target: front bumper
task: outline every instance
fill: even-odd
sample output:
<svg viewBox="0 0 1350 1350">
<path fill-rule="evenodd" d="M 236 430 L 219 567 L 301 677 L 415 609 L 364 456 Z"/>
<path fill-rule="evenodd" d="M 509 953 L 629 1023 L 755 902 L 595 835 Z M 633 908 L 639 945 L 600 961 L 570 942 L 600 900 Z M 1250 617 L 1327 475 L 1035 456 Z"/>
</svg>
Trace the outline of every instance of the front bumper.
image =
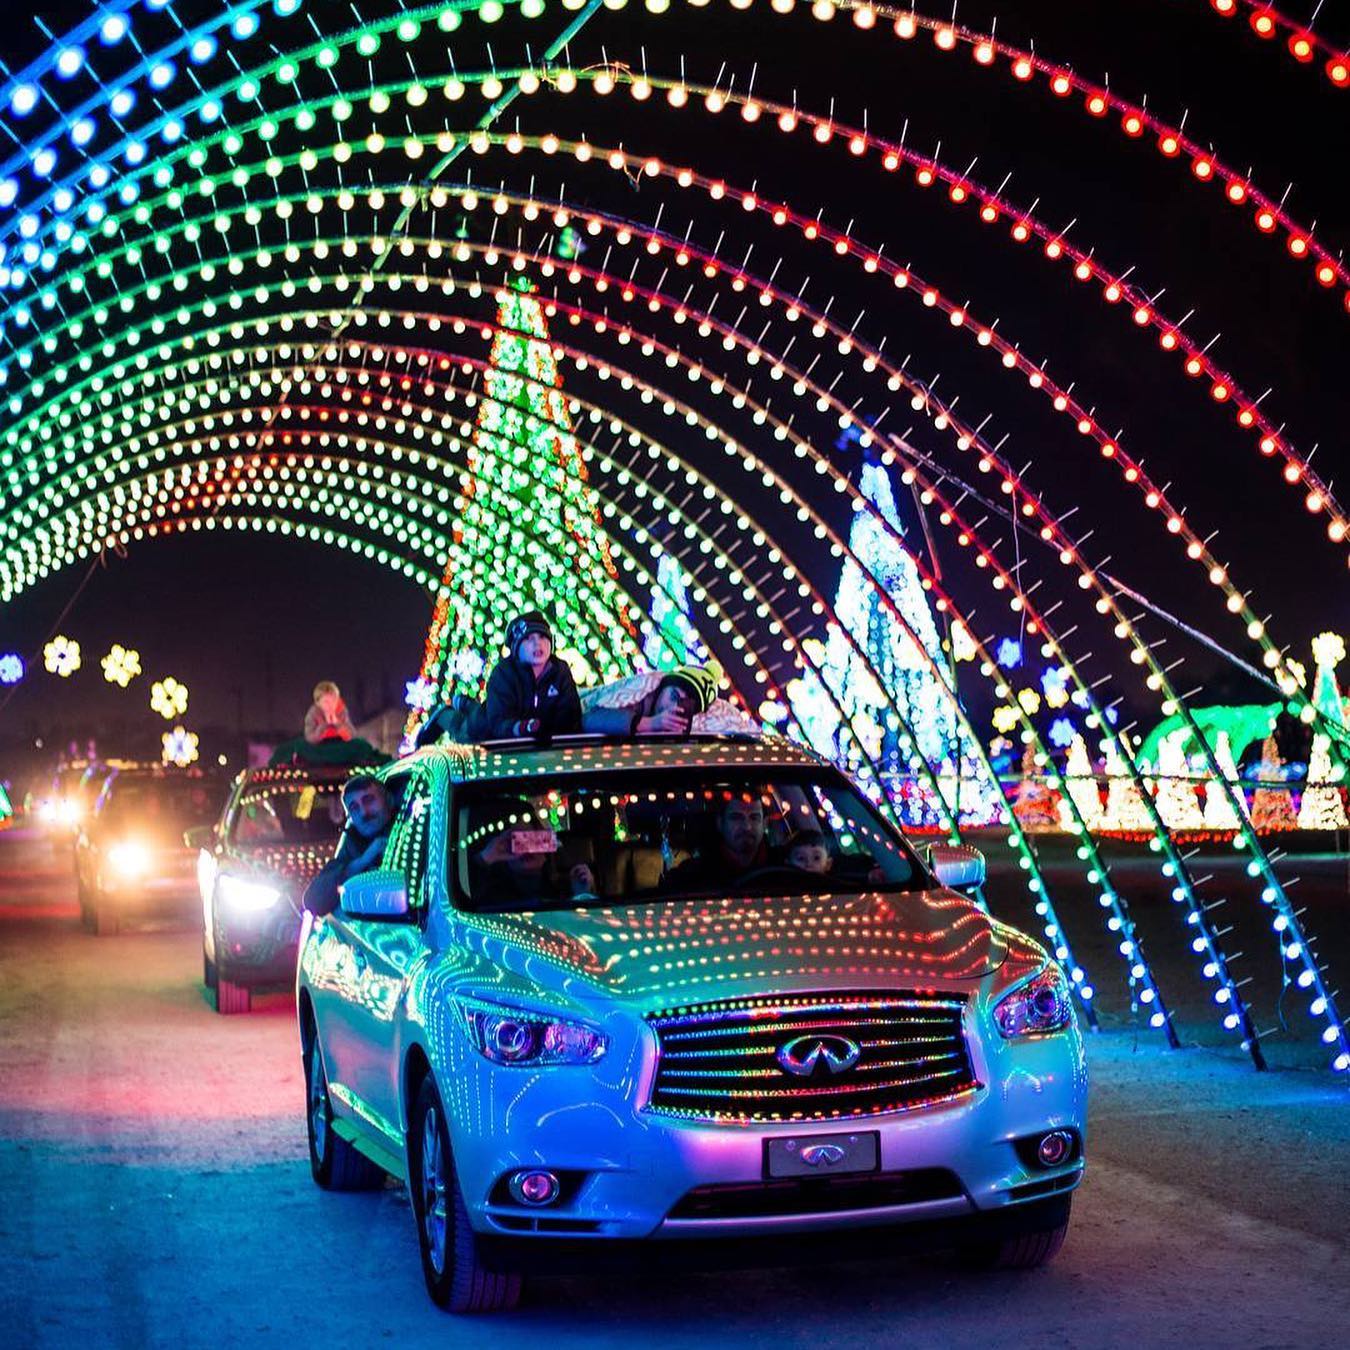
<svg viewBox="0 0 1350 1350">
<path fill-rule="evenodd" d="M 1081 1181 L 1086 1117 L 1086 1076 L 1080 1035 L 1073 1029 L 1057 1035 L 989 1046 L 970 1041 L 979 1087 L 946 1101 L 899 1112 L 849 1120 L 767 1124 L 729 1124 L 673 1117 L 631 1105 L 647 1099 L 644 1085 L 610 1064 L 610 1083 L 600 1069 L 558 1068 L 533 1072 L 495 1068 L 474 1054 L 457 1065 L 460 1081 L 448 1092 L 457 1172 L 473 1226 L 478 1232 L 528 1241 L 552 1239 L 706 1239 L 798 1234 L 967 1219 L 1064 1198 Z M 787 1137 L 846 1135 L 875 1130 L 879 1146 L 874 1195 L 866 1184 L 845 1186 L 838 1203 L 809 1196 L 809 1209 L 769 1194 L 765 1141 Z M 501 1181 L 512 1170 L 539 1166 L 570 1177 L 562 1201 L 545 1209 L 527 1209 L 511 1202 Z M 1015 1143 L 1054 1129 L 1072 1130 L 1080 1142 L 1072 1161 L 1050 1170 L 1027 1162 Z M 720 1187 L 737 1188 L 741 1196 L 730 1206 L 691 1204 L 690 1196 Z"/>
<path fill-rule="evenodd" d="M 252 988 L 294 985 L 302 919 L 289 897 L 283 895 L 274 905 L 259 911 L 229 911 L 226 905 L 216 903 L 214 918 L 214 959 L 218 969 L 228 981 Z"/>
<path fill-rule="evenodd" d="M 847 1230 L 826 1230 L 689 1237 L 660 1242 L 615 1238 L 599 1242 L 557 1236 L 546 1241 L 490 1234 L 479 1236 L 479 1253 L 485 1265 L 496 1270 L 563 1276 L 592 1276 L 600 1263 L 606 1272 L 667 1273 L 672 1270 L 725 1270 L 829 1264 L 852 1260 L 874 1260 L 903 1255 L 926 1255 L 1010 1239 L 1022 1234 L 1049 1231 L 1068 1222 L 1072 1197 L 1066 1194 L 989 1211 L 972 1211 L 956 1217 L 908 1216 L 903 1222 L 886 1221 Z"/>
<path fill-rule="evenodd" d="M 101 876 L 98 887 L 98 903 L 121 916 L 192 916 L 197 910 L 197 888 L 194 874 L 170 871 L 129 879 Z"/>
</svg>

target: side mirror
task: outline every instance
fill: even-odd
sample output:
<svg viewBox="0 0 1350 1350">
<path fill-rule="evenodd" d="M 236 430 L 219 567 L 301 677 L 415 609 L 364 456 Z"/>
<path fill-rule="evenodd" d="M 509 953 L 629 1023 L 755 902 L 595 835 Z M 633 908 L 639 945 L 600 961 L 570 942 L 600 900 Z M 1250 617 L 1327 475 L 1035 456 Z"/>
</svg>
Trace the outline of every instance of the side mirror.
<svg viewBox="0 0 1350 1350">
<path fill-rule="evenodd" d="M 374 870 L 351 877 L 340 889 L 340 904 L 344 913 L 351 917 L 380 919 L 407 917 L 409 909 L 405 880 L 402 872 L 391 870 Z"/>
<path fill-rule="evenodd" d="M 202 825 L 193 827 L 184 832 L 183 838 L 186 846 L 194 850 L 208 850 L 213 846 L 215 835 L 215 827 L 208 825 Z"/>
<path fill-rule="evenodd" d="M 942 886 L 958 890 L 969 889 L 981 886 L 986 879 L 986 864 L 984 854 L 977 849 L 964 845 L 935 844 L 929 844 L 928 857 L 929 866 Z"/>
</svg>

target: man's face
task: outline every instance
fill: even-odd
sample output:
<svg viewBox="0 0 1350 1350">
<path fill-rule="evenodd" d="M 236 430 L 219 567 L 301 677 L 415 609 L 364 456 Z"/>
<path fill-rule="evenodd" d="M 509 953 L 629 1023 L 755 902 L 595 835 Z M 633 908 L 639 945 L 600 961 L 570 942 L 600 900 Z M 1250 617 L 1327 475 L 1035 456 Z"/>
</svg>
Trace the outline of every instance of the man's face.
<svg viewBox="0 0 1350 1350">
<path fill-rule="evenodd" d="M 388 794 L 382 785 L 371 783 L 349 790 L 344 797 L 344 803 L 351 826 L 363 839 L 371 839 L 381 832 L 390 820 L 391 812 Z"/>
<path fill-rule="evenodd" d="M 687 692 L 673 685 L 666 685 L 659 690 L 653 710 L 654 714 L 669 712 L 676 713 L 691 721 L 695 712 L 694 700 Z"/>
<path fill-rule="evenodd" d="M 550 658 L 552 651 L 552 642 L 546 635 L 535 633 L 531 633 L 524 638 L 519 645 L 519 657 L 522 662 L 536 668 L 542 667 Z"/>
<path fill-rule="evenodd" d="M 765 827 L 763 806 L 759 802 L 736 798 L 724 805 L 720 820 L 720 830 L 723 843 L 728 852 L 735 860 L 743 865 L 753 858 L 762 843 Z"/>
</svg>

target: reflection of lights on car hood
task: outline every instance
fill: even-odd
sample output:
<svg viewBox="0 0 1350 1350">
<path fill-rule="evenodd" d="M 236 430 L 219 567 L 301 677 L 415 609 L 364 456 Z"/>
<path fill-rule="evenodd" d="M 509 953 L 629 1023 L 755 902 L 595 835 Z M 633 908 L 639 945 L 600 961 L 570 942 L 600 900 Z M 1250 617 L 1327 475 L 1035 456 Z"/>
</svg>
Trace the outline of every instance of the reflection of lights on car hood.
<svg viewBox="0 0 1350 1350">
<path fill-rule="evenodd" d="M 259 882 L 250 881 L 227 874 L 221 874 L 217 880 L 218 893 L 222 903 L 240 911 L 261 911 L 272 907 L 281 897 L 281 891 L 276 887 Z"/>
<path fill-rule="evenodd" d="M 137 876 L 146 871 L 151 861 L 150 851 L 145 844 L 135 840 L 125 840 L 111 846 L 108 852 L 109 863 L 113 870 L 124 876 Z"/>
</svg>

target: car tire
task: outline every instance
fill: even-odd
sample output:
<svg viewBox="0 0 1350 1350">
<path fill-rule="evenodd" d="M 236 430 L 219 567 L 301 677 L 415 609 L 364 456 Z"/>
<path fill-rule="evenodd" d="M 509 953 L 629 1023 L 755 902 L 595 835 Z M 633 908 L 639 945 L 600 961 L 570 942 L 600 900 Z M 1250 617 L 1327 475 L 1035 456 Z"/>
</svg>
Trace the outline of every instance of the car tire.
<svg viewBox="0 0 1350 1350">
<path fill-rule="evenodd" d="M 1062 1247 L 1069 1227 L 1068 1215 L 1057 1227 L 1021 1233 L 1002 1240 L 962 1247 L 958 1253 L 961 1265 L 973 1270 L 1026 1270 L 1040 1267 L 1053 1259 Z"/>
<path fill-rule="evenodd" d="M 77 901 L 79 908 L 81 925 L 86 931 L 93 932 L 95 928 L 95 916 L 88 888 L 77 876 Z"/>
<path fill-rule="evenodd" d="M 93 922 L 92 930 L 98 937 L 114 936 L 118 934 L 120 925 L 117 911 L 96 893 L 92 901 Z"/>
<path fill-rule="evenodd" d="M 454 1313 L 481 1313 L 510 1309 L 519 1302 L 523 1282 L 519 1273 L 490 1270 L 481 1261 L 477 1236 L 472 1229 L 454 1167 L 444 1106 L 431 1074 L 421 1084 L 410 1122 L 407 1152 L 409 1163 L 409 1190 L 416 1222 L 424 1277 L 430 1298 L 440 1307 Z"/>
<path fill-rule="evenodd" d="M 224 1015 L 248 1014 L 251 1010 L 251 991 L 249 987 L 224 979 L 217 968 L 214 986 L 215 1006 L 217 1013 Z"/>
<path fill-rule="evenodd" d="M 307 1134 L 312 1178 L 322 1189 L 334 1191 L 365 1191 L 383 1189 L 387 1175 L 382 1169 L 332 1129 L 332 1111 L 325 1070 L 316 1032 L 311 1020 L 302 1039 L 305 1064 Z"/>
</svg>

